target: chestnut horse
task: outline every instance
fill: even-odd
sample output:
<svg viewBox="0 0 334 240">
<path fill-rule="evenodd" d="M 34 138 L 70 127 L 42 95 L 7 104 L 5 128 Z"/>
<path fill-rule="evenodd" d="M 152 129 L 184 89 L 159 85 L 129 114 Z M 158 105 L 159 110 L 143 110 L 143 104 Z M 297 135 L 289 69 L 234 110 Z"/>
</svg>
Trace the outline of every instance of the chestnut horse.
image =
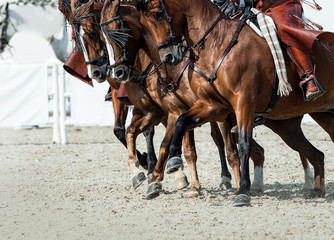
<svg viewBox="0 0 334 240">
<path fill-rule="evenodd" d="M 115 135 L 124 146 L 127 147 L 125 136 L 125 125 L 128 112 L 128 107 L 117 98 L 118 89 L 120 84 L 109 78 L 107 80 L 111 86 L 110 91 L 113 106 L 114 114 L 114 127 L 113 131 Z M 154 130 L 154 126 L 146 131 L 144 133 L 146 139 L 147 147 L 147 153 L 141 153 L 138 151 L 136 152 L 140 165 L 151 173 L 155 167 L 156 159 L 153 142 Z M 70 0 L 59 0 L 58 5 L 59 10 L 61 11 L 66 18 L 68 22 L 69 21 L 72 13 Z M 137 183 L 134 187 L 138 187 L 138 180 Z"/>
<path fill-rule="evenodd" d="M 334 70 L 332 55 L 326 53 L 334 51 L 333 44 L 325 41 L 333 39 L 333 35 L 329 33 L 320 34 L 318 40 L 314 45 L 316 72 L 316 76 L 327 91 L 325 95 L 313 102 L 304 102 L 303 97 L 298 85 L 300 80 L 293 65 L 286 55 L 288 78 L 293 90 L 288 97 L 278 97 L 275 107 L 270 111 L 266 111 L 272 99 L 275 74 L 274 63 L 267 43 L 248 27 L 239 22 L 222 17 L 219 9 L 208 0 L 160 0 L 142 1 L 138 0 L 137 7 L 142 10 L 141 21 L 150 31 L 155 40 L 155 44 L 159 49 L 161 60 L 175 65 L 183 59 L 184 53 L 181 39 L 184 35 L 187 44 L 191 49 L 194 56 L 189 56 L 193 63 L 193 68 L 198 69 L 203 78 L 192 82 L 192 88 L 199 99 L 193 107 L 179 117 L 171 146 L 170 160 L 175 161 L 180 158 L 182 144 L 180 140 L 185 132 L 208 121 L 222 121 L 233 111 L 236 115 L 239 139 L 239 149 L 238 153 L 241 165 L 241 172 L 240 189 L 234 201 L 235 206 L 250 205 L 250 198 L 248 192 L 250 186 L 249 171 L 250 142 L 252 138 L 253 120 L 256 115 L 266 115 L 266 118 L 273 120 L 285 120 L 312 113 L 332 111 L 334 102 L 334 84 L 332 77 Z M 322 153 L 309 143 L 301 133 L 297 131 L 301 141 L 297 144 L 288 139 L 288 145 L 298 149 L 300 153 L 310 161 L 314 168 L 315 174 L 314 189 L 320 197 L 325 195 L 324 168 L 324 157 Z M 330 121 L 322 125 L 333 139 L 332 113 L 320 113 L 316 116 L 325 115 Z M 190 70 L 189 77 L 192 78 L 198 74 Z M 213 76 L 205 77 L 212 72 Z M 232 45 L 231 50 L 227 45 Z"/>
<path fill-rule="evenodd" d="M 152 100 L 151 93 L 147 94 L 141 87 L 137 86 L 133 93 L 129 95 L 131 102 L 135 103 L 133 111 L 133 117 L 131 121 L 131 125 L 127 128 L 126 139 L 129 158 L 128 163 L 131 169 L 133 185 L 139 186 L 142 181 L 142 172 L 138 167 L 136 154 L 135 141 L 138 135 L 139 134 L 149 128 L 160 123 L 166 124 L 167 116 L 165 112 Z M 103 5 L 92 0 L 86 3 L 82 3 L 79 1 L 72 1 L 73 12 L 71 16 L 71 20 L 76 30 L 77 39 L 81 38 L 81 40 L 76 42 L 78 46 L 79 44 L 84 52 L 85 50 L 86 57 L 90 59 L 97 59 L 102 60 L 106 58 L 100 56 L 103 56 L 107 53 L 104 43 L 96 36 L 100 36 L 97 19 L 99 19 L 102 6 Z M 180 169 L 175 175 L 177 188 L 181 189 L 187 186 L 187 182 L 186 177 Z M 110 84 L 119 84 L 111 78 L 107 78 Z M 185 146 L 185 152 L 193 152 L 192 149 L 187 150 L 190 143 Z M 147 60 L 144 59 L 142 64 L 149 65 L 148 57 Z M 103 74 L 105 74 L 104 70 L 100 69 Z M 131 128 L 135 123 L 135 129 Z M 189 154 L 189 157 L 193 157 L 193 154 Z M 94 65 L 90 60 L 89 64 Z M 151 194 L 148 194 L 148 198 L 150 198 Z M 148 171 L 149 175 L 152 171 Z M 224 151 L 221 155 L 224 156 Z M 230 176 L 226 167 L 227 172 Z"/>
<path fill-rule="evenodd" d="M 101 18 L 102 23 L 102 27 L 105 33 L 107 45 L 112 44 L 114 45 L 107 48 L 112 50 L 112 54 L 115 59 L 118 59 L 119 63 L 116 63 L 117 71 L 115 71 L 116 77 L 121 78 L 125 81 L 128 81 L 135 66 L 129 66 L 121 63 L 129 63 L 129 58 L 125 61 L 124 56 L 133 56 L 133 48 L 139 44 L 137 43 L 142 43 L 140 47 L 145 48 L 145 41 L 147 45 L 153 45 L 144 30 L 141 29 L 138 23 L 137 14 L 129 15 L 130 12 L 124 13 L 119 8 L 119 1 L 115 1 L 112 5 L 108 0 L 104 7 Z M 232 122 L 230 121 L 226 121 L 222 124 L 226 125 L 222 127 L 227 150 L 228 160 L 233 169 L 238 187 L 240 178 L 239 171 L 239 162 L 236 151 L 237 149 L 234 138 L 226 130 L 232 127 L 227 125 Z M 254 180 L 252 184 L 252 190 L 258 192 L 263 190 L 262 168 L 263 166 L 263 149 L 253 141 L 252 158 L 254 161 L 255 169 Z M 309 167 L 307 160 L 304 156 L 300 155 L 305 171 L 305 188 L 313 187 L 313 175 Z M 123 48 L 116 45 L 116 39 L 106 37 L 115 33 L 121 33 L 126 32 L 132 36 L 124 46 Z M 276 126 L 269 121 L 267 124 L 276 132 L 284 138 L 291 132 L 291 128 L 287 128 L 287 126 Z M 185 72 L 176 92 L 176 93 L 180 92 L 179 96 L 186 96 L 193 92 L 186 83 L 186 88 L 185 88 L 182 81 L 188 81 L 188 79 L 184 77 L 186 74 Z M 168 75 L 170 79 L 174 80 L 176 76 L 180 78 L 179 69 L 177 69 L 185 65 L 183 64 L 173 69 L 174 73 L 169 71 Z M 151 47 L 145 50 L 151 57 L 154 62 L 156 58 L 158 58 L 156 49 Z M 294 119 L 292 129 L 299 129 L 302 117 Z M 164 162 L 157 165 L 156 171 L 158 175 L 163 171 L 162 166 L 164 166 Z M 168 107 L 170 99 L 166 98 L 164 103 Z M 295 146 L 293 139 L 292 142 L 291 147 L 298 150 Z M 140 31 L 142 31 L 143 39 L 138 36 Z M 169 106 L 170 112 L 174 111 Z M 162 88 L 159 92 L 163 92 Z M 300 129 L 299 133 L 302 134 Z M 199 185 L 198 181 L 195 182 Z"/>
<path fill-rule="evenodd" d="M 148 198 L 157 196 L 162 187 L 161 184 L 164 174 L 164 163 L 166 162 L 169 152 L 169 147 L 176 120 L 179 115 L 187 110 L 196 100 L 196 96 L 194 95 L 186 82 L 180 81 L 179 88 L 181 92 L 187 91 L 187 99 L 179 95 L 179 90 L 175 91 L 167 88 L 171 87 L 164 84 L 166 78 L 172 78 L 178 76 L 170 76 L 171 70 L 165 69 L 157 69 L 150 73 L 146 73 L 146 77 L 141 80 L 134 75 L 145 72 L 147 65 L 144 60 L 149 56 L 156 62 L 159 60 L 158 52 L 153 49 L 147 49 L 146 41 L 143 37 L 141 26 L 139 23 L 139 14 L 134 6 L 124 4 L 120 6 L 120 1 L 111 2 L 106 0 L 100 21 L 110 54 L 109 59 L 116 59 L 114 64 L 112 73 L 114 78 L 124 82 L 130 98 L 136 97 L 140 96 L 140 88 L 143 84 L 154 100 L 168 115 L 168 119 L 165 136 L 161 145 L 158 161 L 148 189 Z M 185 156 L 190 169 L 192 183 L 187 196 L 197 196 L 200 190 L 200 186 L 196 170 L 196 151 L 194 143 L 194 134 L 192 130 L 189 135 L 185 135 L 184 141 L 190 146 L 189 150 L 185 151 Z M 229 185 L 225 179 L 230 179 L 230 175 L 226 166 L 223 141 L 216 123 L 211 123 L 211 134 L 219 150 L 222 168 L 222 179 L 223 183 Z M 128 129 L 130 139 L 133 139 L 132 135 L 136 136 L 144 126 L 138 124 L 139 122 L 133 121 Z M 119 36 L 126 34 L 132 35 L 125 43 L 121 44 L 117 41 L 121 41 Z M 148 115 L 143 116 L 141 121 L 150 123 L 152 116 Z M 139 105 L 142 100 L 138 99 L 134 103 Z M 143 53 L 140 49 L 145 49 L 147 55 Z M 151 75 L 155 71 L 160 74 Z M 152 111 L 152 105 L 148 110 Z"/>
</svg>

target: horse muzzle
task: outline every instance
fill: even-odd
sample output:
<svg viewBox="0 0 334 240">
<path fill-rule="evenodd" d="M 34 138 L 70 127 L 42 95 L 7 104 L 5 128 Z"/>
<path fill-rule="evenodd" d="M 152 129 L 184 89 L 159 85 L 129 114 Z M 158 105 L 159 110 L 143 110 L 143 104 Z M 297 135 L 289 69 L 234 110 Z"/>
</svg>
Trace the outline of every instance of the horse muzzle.
<svg viewBox="0 0 334 240">
<path fill-rule="evenodd" d="M 163 63 L 166 63 L 174 66 L 181 62 L 183 58 L 183 53 L 181 47 L 178 45 L 174 45 L 163 48 L 162 47 L 159 51 L 160 58 Z"/>
<path fill-rule="evenodd" d="M 92 74 L 93 80 L 94 78 L 97 82 L 101 83 L 105 81 L 108 75 L 107 64 L 104 64 L 100 66 L 91 65 L 92 67 Z"/>
<path fill-rule="evenodd" d="M 116 81 L 121 83 L 124 82 L 128 81 L 130 76 L 130 68 L 128 66 L 124 65 L 119 65 L 113 68 L 113 70 L 112 79 L 113 77 Z"/>
</svg>

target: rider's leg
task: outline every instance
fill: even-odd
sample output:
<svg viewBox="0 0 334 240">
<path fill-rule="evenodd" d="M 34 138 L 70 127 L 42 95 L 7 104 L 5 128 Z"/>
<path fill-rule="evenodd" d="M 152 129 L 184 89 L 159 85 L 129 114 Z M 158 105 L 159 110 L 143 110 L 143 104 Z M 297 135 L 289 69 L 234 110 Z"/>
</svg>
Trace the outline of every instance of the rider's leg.
<svg viewBox="0 0 334 240">
<path fill-rule="evenodd" d="M 306 84 L 305 100 L 307 101 L 311 101 L 315 100 L 319 97 L 325 92 L 323 89 L 319 89 L 317 86 L 312 64 L 309 55 L 308 55 L 297 48 L 293 47 L 290 47 L 291 52 L 296 62 L 303 72 L 299 74 L 301 78 L 300 86 L 303 87 L 304 84 Z"/>
</svg>

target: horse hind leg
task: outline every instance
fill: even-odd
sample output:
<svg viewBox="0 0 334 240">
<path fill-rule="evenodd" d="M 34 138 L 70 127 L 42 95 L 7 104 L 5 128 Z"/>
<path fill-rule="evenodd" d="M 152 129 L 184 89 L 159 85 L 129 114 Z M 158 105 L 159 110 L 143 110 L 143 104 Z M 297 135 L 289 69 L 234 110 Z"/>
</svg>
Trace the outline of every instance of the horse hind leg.
<svg viewBox="0 0 334 240">
<path fill-rule="evenodd" d="M 231 188 L 232 187 L 231 180 L 231 175 L 227 167 L 226 159 L 225 154 L 225 146 L 221 131 L 216 122 L 210 122 L 211 128 L 211 135 L 218 149 L 219 153 L 221 168 L 221 181 L 219 185 L 220 190 L 221 189 L 225 189 L 226 190 Z M 220 127 L 225 127 L 223 123 L 219 123 L 223 125 Z"/>
<path fill-rule="evenodd" d="M 236 141 L 237 143 L 237 136 L 233 134 L 231 134 L 230 130 L 234 125 L 236 121 L 235 122 L 235 117 L 232 118 L 230 114 L 224 122 L 219 122 L 219 124 L 223 138 L 225 144 L 226 152 L 226 157 L 230 166 L 231 166 L 235 180 L 236 188 L 237 188 L 236 192 L 238 192 L 240 187 L 240 162 L 238 156 L 238 151 Z"/>
<path fill-rule="evenodd" d="M 253 139 L 252 138 L 251 145 L 251 158 L 254 163 L 254 179 L 250 187 L 250 192 L 253 194 L 263 193 L 264 191 L 263 174 L 264 154 L 264 149 Z"/>
<path fill-rule="evenodd" d="M 308 161 L 304 156 L 299 153 L 300 158 L 304 169 L 304 177 L 305 181 L 303 187 L 304 190 L 312 190 L 314 187 L 314 175 L 311 169 Z"/>
<path fill-rule="evenodd" d="M 307 160 L 311 163 L 314 168 L 314 189 L 320 197 L 324 196 L 325 192 L 324 173 L 324 154 L 319 150 L 312 145 L 305 137 L 302 131 L 300 126 L 302 117 L 279 121 L 270 120 L 266 120 L 265 125 L 278 134 L 287 145 L 295 151 L 299 152 L 304 169 L 307 175 L 312 175 L 306 161 Z M 309 182 L 310 177 L 306 176 Z"/>
</svg>

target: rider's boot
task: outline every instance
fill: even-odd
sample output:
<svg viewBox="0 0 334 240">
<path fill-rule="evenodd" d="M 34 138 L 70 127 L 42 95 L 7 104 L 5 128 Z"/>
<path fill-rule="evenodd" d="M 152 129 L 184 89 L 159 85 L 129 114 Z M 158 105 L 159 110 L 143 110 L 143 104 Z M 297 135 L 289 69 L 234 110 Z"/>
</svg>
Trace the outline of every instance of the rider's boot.
<svg viewBox="0 0 334 240">
<path fill-rule="evenodd" d="M 314 74 L 313 67 L 309 56 L 300 50 L 296 48 L 292 47 L 290 47 L 290 49 L 296 62 L 302 71 L 299 74 L 301 78 L 299 85 L 301 88 L 304 96 L 304 100 L 307 101 L 313 101 L 320 97 L 321 96 L 326 92 L 324 88 L 319 84 Z"/>
</svg>

